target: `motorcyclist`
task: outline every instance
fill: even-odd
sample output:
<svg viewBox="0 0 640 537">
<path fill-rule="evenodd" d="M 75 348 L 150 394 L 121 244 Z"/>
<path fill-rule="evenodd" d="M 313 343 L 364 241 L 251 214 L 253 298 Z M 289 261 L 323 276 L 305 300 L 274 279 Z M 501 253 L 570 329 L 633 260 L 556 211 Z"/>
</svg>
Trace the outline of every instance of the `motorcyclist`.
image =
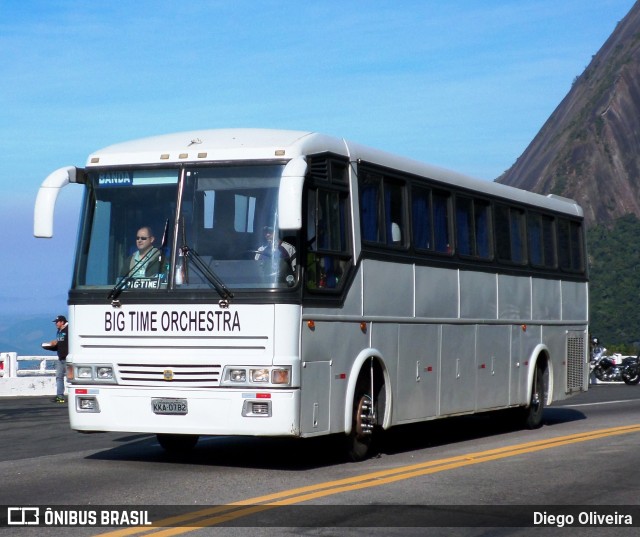
<svg viewBox="0 0 640 537">
<path fill-rule="evenodd" d="M 592 362 L 596 361 L 603 355 L 606 350 L 605 348 L 601 346 L 600 341 L 598 337 L 592 337 L 590 343 L 590 358 Z"/>
</svg>

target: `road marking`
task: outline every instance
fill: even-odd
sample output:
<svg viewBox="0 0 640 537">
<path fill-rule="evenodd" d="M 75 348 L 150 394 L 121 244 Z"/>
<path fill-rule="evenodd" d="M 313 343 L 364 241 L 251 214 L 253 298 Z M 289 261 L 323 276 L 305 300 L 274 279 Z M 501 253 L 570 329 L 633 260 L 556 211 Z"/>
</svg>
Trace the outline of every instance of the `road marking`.
<svg viewBox="0 0 640 537">
<path fill-rule="evenodd" d="M 628 400 L 608 401 L 589 403 L 570 405 L 565 405 L 552 408 L 572 408 L 588 406 L 596 406 L 601 405 L 616 404 L 633 402 L 637 402 L 639 399 L 632 399 Z"/>
<path fill-rule="evenodd" d="M 472 453 L 383 470 L 343 479 L 325 482 L 273 493 L 214 507 L 207 508 L 153 522 L 153 526 L 128 528 L 99 534 L 103 537 L 121 537 L 147 534 L 156 537 L 169 537 L 225 523 L 243 517 L 274 508 L 296 504 L 331 495 L 378 486 L 426 475 L 515 456 L 613 436 L 640 432 L 640 424 L 629 425 L 591 431 L 497 448 L 480 452 Z M 192 524 L 185 527 L 172 527 L 180 524 Z"/>
</svg>

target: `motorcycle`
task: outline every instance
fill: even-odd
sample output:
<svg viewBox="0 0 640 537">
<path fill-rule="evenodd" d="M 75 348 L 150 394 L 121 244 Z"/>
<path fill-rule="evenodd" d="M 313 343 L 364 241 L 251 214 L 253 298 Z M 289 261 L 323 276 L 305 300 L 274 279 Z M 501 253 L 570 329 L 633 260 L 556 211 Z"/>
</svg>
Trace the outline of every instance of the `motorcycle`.
<svg viewBox="0 0 640 537">
<path fill-rule="evenodd" d="M 593 353 L 591 364 L 592 372 L 596 378 L 600 381 L 618 382 L 622 381 L 629 385 L 637 385 L 640 381 L 640 370 L 639 357 L 627 357 L 623 358 L 622 363 L 618 364 L 612 357 L 604 355 L 605 348 Z"/>
</svg>

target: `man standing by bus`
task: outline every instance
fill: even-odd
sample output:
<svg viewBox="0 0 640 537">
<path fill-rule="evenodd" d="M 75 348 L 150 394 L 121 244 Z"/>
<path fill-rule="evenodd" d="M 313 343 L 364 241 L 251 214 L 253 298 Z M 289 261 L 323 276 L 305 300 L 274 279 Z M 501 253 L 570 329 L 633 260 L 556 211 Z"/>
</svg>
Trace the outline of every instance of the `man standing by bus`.
<svg viewBox="0 0 640 537">
<path fill-rule="evenodd" d="M 57 330 L 56 339 L 48 343 L 43 344 L 43 347 L 52 351 L 57 351 L 58 359 L 56 366 L 56 396 L 51 402 L 64 403 L 64 390 L 65 384 L 64 380 L 66 372 L 66 360 L 68 353 L 68 323 L 66 317 L 62 315 L 58 315 L 53 321 L 56 325 Z"/>
</svg>

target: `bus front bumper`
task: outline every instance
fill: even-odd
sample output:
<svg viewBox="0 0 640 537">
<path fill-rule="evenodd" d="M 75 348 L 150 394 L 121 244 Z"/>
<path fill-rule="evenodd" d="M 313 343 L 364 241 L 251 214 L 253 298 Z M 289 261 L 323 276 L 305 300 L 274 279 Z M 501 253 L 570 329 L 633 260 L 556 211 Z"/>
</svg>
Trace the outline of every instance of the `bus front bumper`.
<svg viewBox="0 0 640 537">
<path fill-rule="evenodd" d="M 287 436 L 299 436 L 299 389 L 280 390 L 228 389 L 221 388 L 197 390 L 164 389 L 135 387 L 135 389 L 115 386 L 75 386 L 70 386 L 68 400 L 71 429 L 88 432 L 104 431 L 177 434 L 214 435 Z"/>
</svg>

